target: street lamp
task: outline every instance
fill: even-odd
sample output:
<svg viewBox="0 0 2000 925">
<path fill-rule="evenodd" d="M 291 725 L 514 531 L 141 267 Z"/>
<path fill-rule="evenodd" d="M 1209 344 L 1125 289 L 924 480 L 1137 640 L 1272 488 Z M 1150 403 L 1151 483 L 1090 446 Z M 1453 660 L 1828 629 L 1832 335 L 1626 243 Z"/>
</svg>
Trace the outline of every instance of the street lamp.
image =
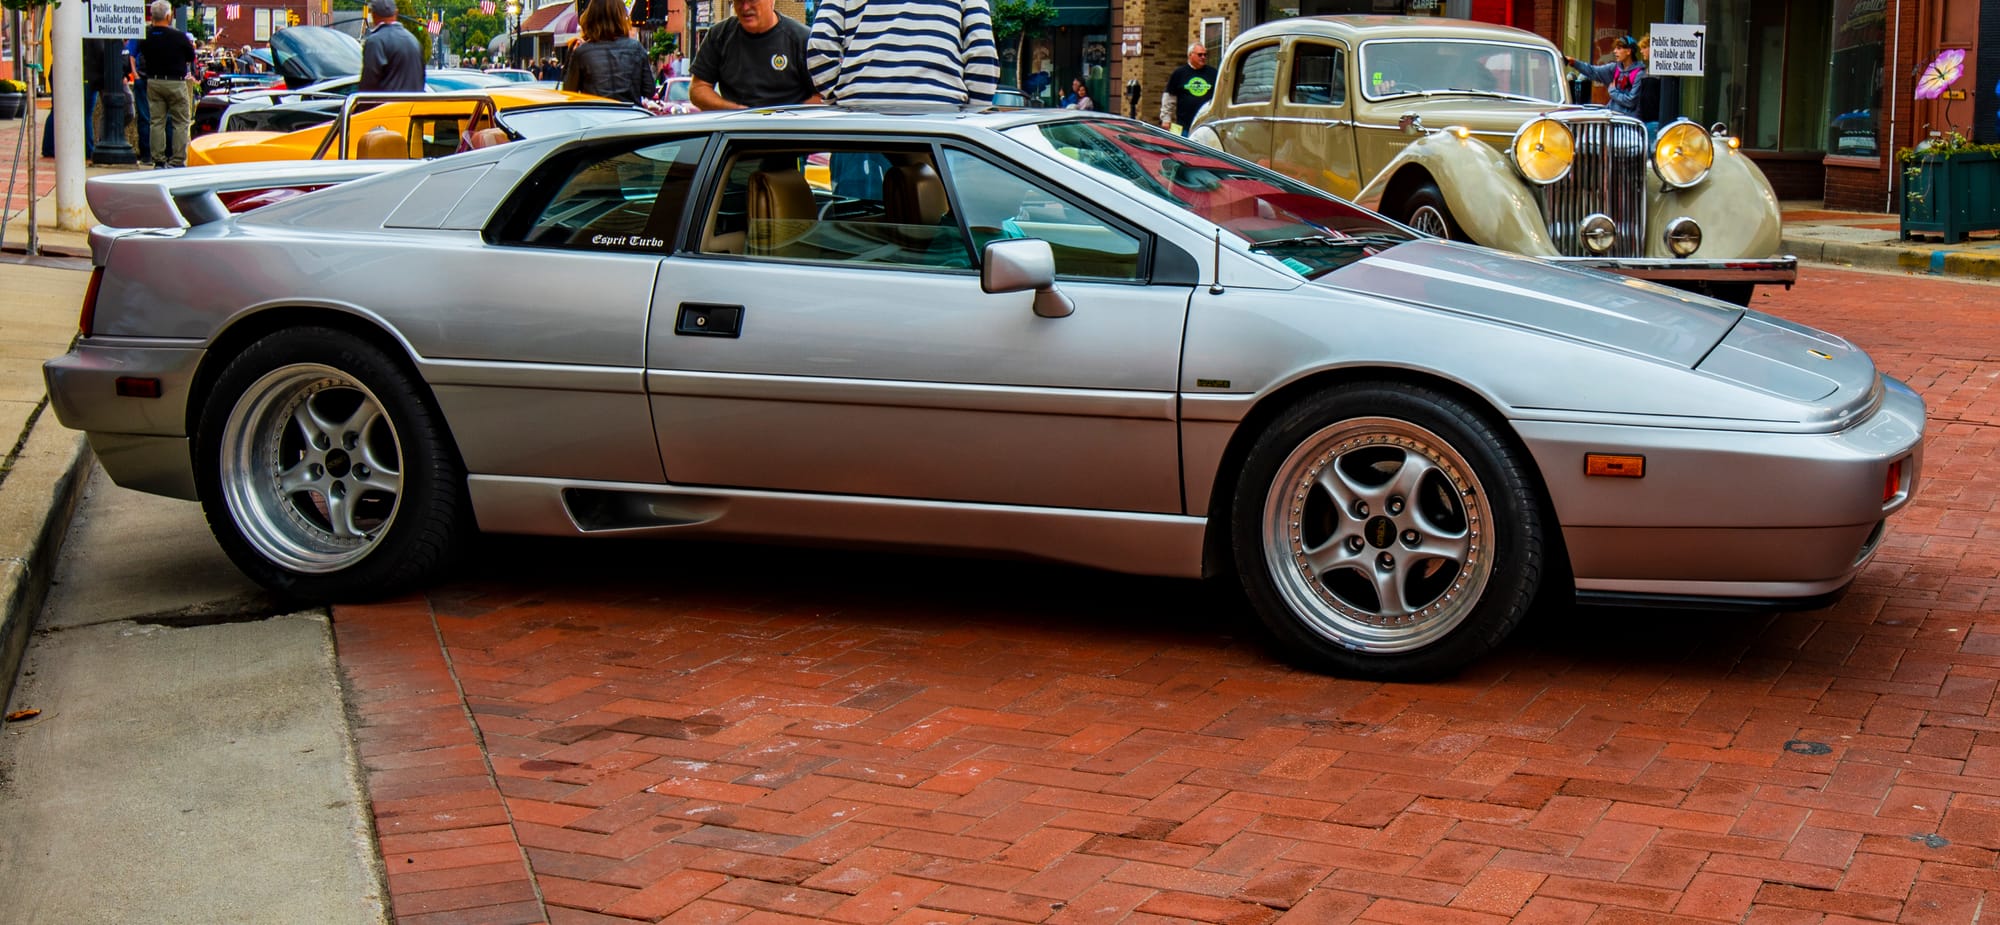
<svg viewBox="0 0 2000 925">
<path fill-rule="evenodd" d="M 519 48 L 521 0 L 507 0 L 506 7 L 509 17 L 513 23 L 513 37 L 510 43 L 510 60 L 516 67 L 520 66 L 521 60 Z"/>
</svg>

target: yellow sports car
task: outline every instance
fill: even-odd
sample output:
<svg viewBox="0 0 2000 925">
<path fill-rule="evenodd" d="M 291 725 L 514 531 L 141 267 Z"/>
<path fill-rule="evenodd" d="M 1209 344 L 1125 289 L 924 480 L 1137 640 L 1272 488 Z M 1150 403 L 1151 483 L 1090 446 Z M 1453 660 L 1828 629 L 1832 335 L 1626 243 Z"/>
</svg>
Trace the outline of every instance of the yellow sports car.
<svg viewBox="0 0 2000 925">
<path fill-rule="evenodd" d="M 450 93 L 359 93 L 343 100 L 329 122 L 290 132 L 245 131 L 216 133 L 191 139 L 187 153 L 188 166 L 283 160 L 370 158 L 421 159 L 443 156 L 496 143 L 569 131 L 607 122 L 650 117 L 645 109 L 596 97 L 553 89 L 509 86 Z"/>
</svg>

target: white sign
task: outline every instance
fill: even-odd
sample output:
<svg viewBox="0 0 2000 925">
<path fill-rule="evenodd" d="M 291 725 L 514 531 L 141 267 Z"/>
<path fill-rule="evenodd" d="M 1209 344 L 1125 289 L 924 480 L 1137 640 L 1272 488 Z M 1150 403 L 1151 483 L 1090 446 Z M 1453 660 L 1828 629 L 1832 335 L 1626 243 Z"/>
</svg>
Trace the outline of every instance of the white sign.
<svg viewBox="0 0 2000 925">
<path fill-rule="evenodd" d="M 144 39 L 146 25 L 145 0 L 91 0 L 86 5 L 86 38 Z"/>
<path fill-rule="evenodd" d="M 1704 72 L 1704 38 L 1706 27 L 1700 24 L 1652 24 L 1650 39 L 1650 55 L 1647 72 L 1649 76 L 1702 76 Z"/>
</svg>

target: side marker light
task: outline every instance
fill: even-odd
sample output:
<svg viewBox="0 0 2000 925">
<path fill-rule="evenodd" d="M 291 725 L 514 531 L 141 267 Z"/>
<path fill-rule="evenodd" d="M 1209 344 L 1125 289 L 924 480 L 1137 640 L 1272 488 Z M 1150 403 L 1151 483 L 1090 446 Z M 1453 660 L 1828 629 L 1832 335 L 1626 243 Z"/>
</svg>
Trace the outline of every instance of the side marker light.
<svg viewBox="0 0 2000 925">
<path fill-rule="evenodd" d="M 139 377 L 118 377 L 114 384 L 116 394 L 121 397 L 156 399 L 162 397 L 162 385 L 160 379 Z"/>
<path fill-rule="evenodd" d="M 1597 454 L 1586 454 L 1586 475 L 1591 477 L 1644 478 L 1645 456 L 1634 455 Z"/>
</svg>

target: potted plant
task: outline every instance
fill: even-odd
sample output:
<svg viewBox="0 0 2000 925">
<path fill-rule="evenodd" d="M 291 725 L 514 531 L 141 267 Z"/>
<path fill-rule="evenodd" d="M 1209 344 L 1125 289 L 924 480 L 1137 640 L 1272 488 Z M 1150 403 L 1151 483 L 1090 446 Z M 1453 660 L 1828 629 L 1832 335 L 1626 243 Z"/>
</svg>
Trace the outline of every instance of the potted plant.
<svg viewBox="0 0 2000 925">
<path fill-rule="evenodd" d="M 20 81 L 9 79 L 0 79 L 0 119 L 12 119 L 20 117 L 25 104 L 27 86 Z"/>
<path fill-rule="evenodd" d="M 2000 144 L 1976 144 L 1954 131 L 1898 152 L 1903 192 L 1901 208 L 1900 238 L 1908 239 L 1917 233 L 1937 233 L 1947 245 L 1960 242 L 1972 231 L 2000 230 Z"/>
<path fill-rule="evenodd" d="M 1904 240 L 1916 233 L 1937 233 L 1946 244 L 1958 243 L 1971 231 L 2000 230 L 2000 145 L 1977 145 L 1955 130 L 1898 152 L 1903 188 L 1900 235 Z M 1913 95 L 1920 100 L 1938 100 L 1963 74 L 1964 50 L 1947 49 L 1922 70 Z"/>
</svg>

